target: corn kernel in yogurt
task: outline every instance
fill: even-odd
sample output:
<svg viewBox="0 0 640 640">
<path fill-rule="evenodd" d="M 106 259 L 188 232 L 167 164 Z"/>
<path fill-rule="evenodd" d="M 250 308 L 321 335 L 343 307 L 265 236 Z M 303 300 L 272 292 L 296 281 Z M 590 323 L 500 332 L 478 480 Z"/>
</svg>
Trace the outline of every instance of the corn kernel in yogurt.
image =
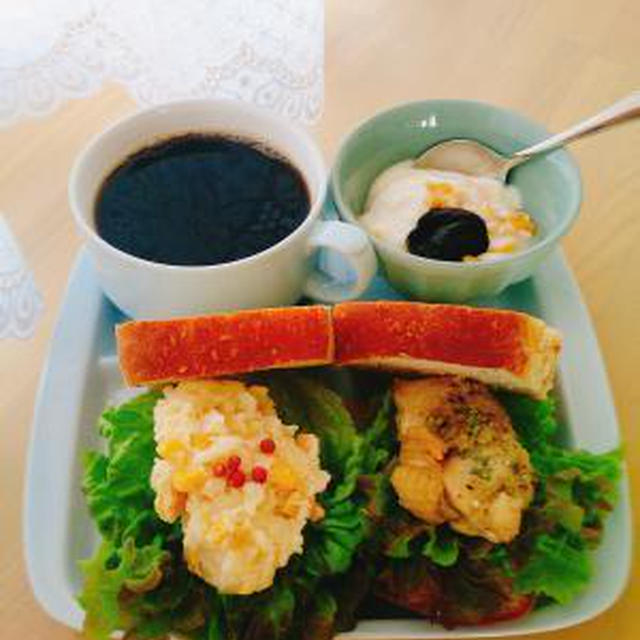
<svg viewBox="0 0 640 640">
<path fill-rule="evenodd" d="M 405 160 L 390 167 L 381 173 L 372 184 L 360 222 L 374 237 L 405 251 L 408 234 L 416 227 L 420 218 L 432 208 L 461 208 L 478 214 L 485 221 L 489 238 L 489 249 L 479 256 L 467 256 L 464 261 L 493 260 L 527 249 L 537 231 L 535 223 L 527 212 L 523 210 L 520 195 L 516 188 L 492 178 L 465 175 L 459 173 L 417 168 L 413 165 L 413 160 Z"/>
</svg>

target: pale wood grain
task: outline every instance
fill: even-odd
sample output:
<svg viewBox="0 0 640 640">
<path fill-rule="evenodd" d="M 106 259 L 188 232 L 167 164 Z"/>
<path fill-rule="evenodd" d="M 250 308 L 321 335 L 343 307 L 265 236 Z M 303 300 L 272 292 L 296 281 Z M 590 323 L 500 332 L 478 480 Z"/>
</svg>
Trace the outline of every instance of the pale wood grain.
<svg viewBox="0 0 640 640">
<path fill-rule="evenodd" d="M 640 4 L 635 0 L 394 0 L 330 1 L 327 5 L 326 76 L 326 112 L 315 132 L 330 160 L 345 132 L 372 112 L 402 100 L 439 97 L 475 98 L 513 107 L 557 130 L 595 111 L 640 85 L 638 25 L 640 21 Z M 72 227 L 66 196 L 66 180 L 73 158 L 87 140 L 107 124 L 135 107 L 123 90 L 109 86 L 93 98 L 70 103 L 44 119 L 24 121 L 0 132 L 0 210 L 5 212 L 27 256 L 45 300 L 45 314 L 33 340 L 0 342 L 0 530 L 0 636 L 8 638 L 63 640 L 76 634 L 50 620 L 35 603 L 25 576 L 21 538 L 22 489 L 26 448 L 37 382 L 71 262 L 79 244 Z M 637 374 L 640 349 L 640 126 L 631 125 L 572 147 L 583 172 L 585 197 L 582 214 L 565 246 L 593 316 L 607 365 L 625 438 L 636 511 L 640 510 L 638 486 L 640 478 L 640 387 Z M 544 636 L 552 640 L 595 640 L 604 636 L 627 640 L 638 637 L 635 616 L 640 594 L 638 552 L 636 547 L 633 583 L 613 610 L 578 628 Z"/>
</svg>

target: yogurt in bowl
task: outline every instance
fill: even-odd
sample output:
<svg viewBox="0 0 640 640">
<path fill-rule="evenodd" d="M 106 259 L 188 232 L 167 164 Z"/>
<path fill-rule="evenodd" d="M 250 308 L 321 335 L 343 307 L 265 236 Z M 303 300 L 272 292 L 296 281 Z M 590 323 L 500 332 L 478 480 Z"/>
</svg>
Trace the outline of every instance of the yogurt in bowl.
<svg viewBox="0 0 640 640">
<path fill-rule="evenodd" d="M 481 177 L 415 167 L 410 158 L 393 165 L 381 173 L 372 184 L 360 223 L 374 238 L 423 257 L 455 261 L 496 260 L 528 248 L 536 232 L 536 226 L 530 215 L 522 208 L 521 196 L 517 188 L 489 177 Z M 450 211 L 449 218 L 453 223 L 456 211 L 465 211 L 479 218 L 475 235 L 482 234 L 484 242 L 473 242 L 473 228 L 470 235 L 463 230 L 452 239 L 442 225 L 431 225 L 431 242 L 410 241 L 438 212 Z M 446 216 L 440 216 L 446 224 Z"/>
<path fill-rule="evenodd" d="M 457 138 L 476 140 L 507 155 L 547 137 L 548 131 L 516 112 L 481 102 L 461 100 L 426 100 L 402 104 L 383 111 L 365 121 L 346 137 L 338 152 L 331 175 L 331 191 L 338 213 L 346 221 L 358 224 L 369 233 L 385 276 L 393 287 L 407 296 L 420 300 L 457 302 L 497 295 L 510 285 L 528 278 L 542 261 L 554 251 L 577 217 L 581 199 L 581 182 L 578 168 L 567 151 L 557 150 L 514 169 L 509 176 L 509 187 L 515 187 L 522 200 L 514 211 L 526 212 L 529 218 L 514 215 L 512 221 L 527 228 L 532 220 L 536 228 L 522 231 L 530 237 L 518 237 L 515 250 L 502 252 L 499 259 L 491 255 L 448 260 L 412 254 L 405 243 L 412 224 L 430 216 L 424 184 L 399 188 L 384 187 L 386 171 L 408 172 L 404 162 L 411 162 L 436 143 Z M 383 198 L 379 188 L 392 199 L 391 190 L 398 197 L 394 212 L 384 224 L 385 234 L 377 233 L 369 224 L 381 214 L 371 214 L 376 199 Z M 488 202 L 501 205 L 495 214 L 516 204 L 514 191 L 508 187 L 501 195 L 488 197 Z M 492 251 L 514 239 L 514 233 L 494 233 Z M 472 213 L 482 215 L 482 210 L 473 210 L 474 198 L 483 199 L 476 191 L 467 205 Z M 454 183 L 438 178 L 438 182 L 463 190 L 464 179 Z M 484 221 L 490 241 L 492 219 L 488 214 Z M 440 186 L 440 197 L 447 192 L 447 187 Z M 437 202 L 438 193 L 428 195 Z"/>
</svg>

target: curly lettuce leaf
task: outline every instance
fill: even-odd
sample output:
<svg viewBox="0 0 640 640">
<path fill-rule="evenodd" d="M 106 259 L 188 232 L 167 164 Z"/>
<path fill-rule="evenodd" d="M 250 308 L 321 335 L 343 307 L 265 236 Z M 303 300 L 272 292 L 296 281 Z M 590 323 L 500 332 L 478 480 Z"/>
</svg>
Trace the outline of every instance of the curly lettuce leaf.
<svg viewBox="0 0 640 640">
<path fill-rule="evenodd" d="M 134 629 L 138 638 L 161 637 L 171 630 L 203 623 L 199 591 L 194 586 L 198 580 L 188 572 L 181 559 L 179 522 L 170 526 L 159 519 L 153 507 L 154 495 L 149 483 L 155 452 L 153 433 L 153 409 L 161 394 L 149 391 L 117 407 L 108 408 L 101 416 L 98 424 L 101 435 L 107 440 L 107 453 L 89 452 L 85 458 L 85 470 L 82 487 L 91 514 L 103 538 L 102 543 L 92 558 L 82 563 L 85 580 L 83 590 L 78 598 L 87 613 L 85 625 L 88 637 L 101 638 L 113 629 Z M 162 582 L 158 571 L 162 562 Z M 150 570 L 156 560 L 156 572 Z"/>
<path fill-rule="evenodd" d="M 287 374 L 279 374 L 268 377 L 270 392 L 283 419 L 317 435 L 320 441 L 321 465 L 331 473 L 332 478 L 329 488 L 319 497 L 326 514 L 320 521 L 308 524 L 305 531 L 305 549 L 302 562 L 305 571 L 314 576 L 320 576 L 343 572 L 347 570 L 358 547 L 366 536 L 366 515 L 358 503 L 351 500 L 356 489 L 357 479 L 361 471 L 364 453 L 362 437 L 358 434 L 351 416 L 338 395 L 320 383 L 309 378 Z"/>
<path fill-rule="evenodd" d="M 389 456 L 388 448 L 383 444 L 390 441 L 391 403 L 388 394 L 384 399 L 369 428 L 361 435 L 340 396 L 316 380 L 301 376 L 283 373 L 270 375 L 266 380 L 283 421 L 297 424 L 302 428 L 317 435 L 321 443 L 321 465 L 330 471 L 332 479 L 329 487 L 319 499 L 325 510 L 325 516 L 318 522 L 308 524 L 305 533 L 305 551 L 302 561 L 305 572 L 317 577 L 347 572 L 357 550 L 370 533 L 369 516 L 365 508 L 364 497 L 359 490 L 359 480 L 365 474 L 375 475 Z"/>
<path fill-rule="evenodd" d="M 559 430 L 553 400 L 537 401 L 519 395 L 502 393 L 499 398 L 507 410 L 523 445 L 528 450 L 532 464 L 537 473 L 538 483 L 534 500 L 527 513 L 520 536 L 511 544 L 503 548 L 513 559 L 510 563 L 500 560 L 503 565 L 510 564 L 516 590 L 521 593 L 532 593 L 545 596 L 561 603 L 567 603 L 588 584 L 591 574 L 591 561 L 588 549 L 597 545 L 601 538 L 605 519 L 617 500 L 618 485 L 621 474 L 622 458 L 620 450 L 599 454 L 578 450 L 567 450 L 555 444 L 554 437 Z"/>
<path fill-rule="evenodd" d="M 169 535 L 170 526 L 162 522 L 157 516 L 153 508 L 154 495 L 149 483 L 155 452 L 155 444 L 153 436 L 153 409 L 161 394 L 155 391 L 141 395 L 117 407 L 108 408 L 101 416 L 99 422 L 100 433 L 108 442 L 108 453 L 88 452 L 85 457 L 85 472 L 82 486 L 89 510 L 102 536 L 118 545 L 127 538 L 133 538 L 138 543 L 148 542 L 159 533 Z"/>
<path fill-rule="evenodd" d="M 384 396 L 370 426 L 367 427 L 364 433 L 364 457 L 361 471 L 365 474 L 374 473 L 380 470 L 391 458 L 398 446 L 394 426 L 394 408 L 391 393 L 387 392 Z"/>
<path fill-rule="evenodd" d="M 361 437 L 357 435 L 353 437 L 350 454 L 346 457 L 341 474 L 342 478 L 337 481 L 332 483 L 325 499 L 325 503 L 329 498 L 332 503 L 336 503 L 346 499 L 353 494 L 356 489 L 358 478 L 362 475 L 365 455 L 366 455 L 365 443 Z"/>
<path fill-rule="evenodd" d="M 382 545 L 381 551 L 387 557 L 394 559 L 407 559 L 413 557 L 426 556 L 437 566 L 446 567 L 454 565 L 457 561 L 459 556 L 459 536 L 446 525 L 436 526 L 428 524 L 407 514 L 398 511 L 396 515 L 385 523 L 385 532 L 381 535 Z"/>
<path fill-rule="evenodd" d="M 566 449 L 555 444 L 554 439 L 559 430 L 559 424 L 556 417 L 556 403 L 551 397 L 541 401 L 517 394 L 503 392 L 498 394 L 498 398 L 509 414 L 520 441 L 530 454 L 532 462 L 537 471 L 543 478 L 568 469 L 577 469 L 584 480 L 606 479 L 616 486 L 621 474 L 621 455 L 619 450 L 601 454 L 595 454 L 587 451 Z"/>
<path fill-rule="evenodd" d="M 158 585 L 162 578 L 162 566 L 169 560 L 169 555 L 158 542 L 138 548 L 131 539 L 127 539 L 120 549 L 105 540 L 91 559 L 80 563 L 85 578 L 84 589 L 78 600 L 86 612 L 84 629 L 88 636 L 97 639 L 107 639 L 114 630 L 130 627 L 131 621 L 121 606 L 120 596 L 123 590 L 127 589 L 133 592 L 149 591 Z"/>
<path fill-rule="evenodd" d="M 390 394 L 388 392 L 383 398 L 370 426 L 366 427 L 363 435 L 354 435 L 351 452 L 344 465 L 342 482 L 331 492 L 332 500 L 337 501 L 343 500 L 353 494 L 364 476 L 369 475 L 380 478 L 385 477 L 380 472 L 385 464 L 389 461 L 396 446 L 395 438 L 392 428 L 392 406 Z"/>
<path fill-rule="evenodd" d="M 599 540 L 606 516 L 613 508 L 618 496 L 618 486 L 622 471 L 622 455 L 619 449 L 604 453 L 596 454 L 580 450 L 569 450 L 555 444 L 553 438 L 559 429 L 555 414 L 555 402 L 551 399 L 537 401 L 520 395 L 503 393 L 499 398 L 507 410 L 522 443 L 529 452 L 531 461 L 538 475 L 538 489 L 533 508 L 540 507 L 539 512 L 543 512 L 550 526 L 557 524 L 571 533 L 582 529 L 583 537 L 591 543 Z"/>
<path fill-rule="evenodd" d="M 519 440 L 528 451 L 535 451 L 549 443 L 558 432 L 559 427 L 556 417 L 556 401 L 552 398 L 541 401 L 519 394 L 504 392 L 497 392 L 496 396 L 509 415 L 518 435 Z"/>
<path fill-rule="evenodd" d="M 215 592 L 188 571 L 179 554 L 173 553 L 163 548 L 159 537 L 152 544 L 136 547 L 132 538 L 127 539 L 120 548 L 104 540 L 92 558 L 81 563 L 81 567 L 85 576 L 84 588 L 78 599 L 86 611 L 85 632 L 88 637 L 99 639 L 107 638 L 113 630 L 127 629 L 128 637 L 140 640 L 150 638 L 164 638 L 171 630 L 191 635 L 194 631 L 204 628 Z"/>
<path fill-rule="evenodd" d="M 544 510 L 546 519 L 556 522 L 571 532 L 580 532 L 583 539 L 589 546 L 595 546 L 601 540 L 605 521 L 617 501 L 619 482 L 622 471 L 622 458 L 621 451 L 617 450 L 601 454 L 594 454 L 583 451 L 568 451 L 551 446 L 531 458 L 541 477 L 540 490 L 544 497 Z"/>
<path fill-rule="evenodd" d="M 422 554 L 430 559 L 437 565 L 443 567 L 448 567 L 453 566 L 457 562 L 460 552 L 459 539 L 457 535 L 453 533 L 449 527 L 445 526 L 441 526 L 432 528 L 428 535 L 428 539 L 422 548 Z"/>
<path fill-rule="evenodd" d="M 266 380 L 280 416 L 287 424 L 296 424 L 304 430 L 316 434 L 320 441 L 322 466 L 330 472 L 332 476 L 343 478 L 347 462 L 354 453 L 354 449 L 359 438 L 352 418 L 339 395 L 319 382 L 311 378 L 289 373 L 273 373 Z"/>
<path fill-rule="evenodd" d="M 321 449 L 323 467 L 339 457 L 343 460 L 341 468 L 333 467 L 331 484 L 320 500 L 326 511 L 324 518 L 316 523 L 309 523 L 305 530 L 305 551 L 301 560 L 301 566 L 305 574 L 315 580 L 314 594 L 322 593 L 328 579 L 331 583 L 331 591 L 312 600 L 306 607 L 304 617 L 309 617 L 309 624 L 299 631 L 304 638 L 330 638 L 335 631 L 353 627 L 355 611 L 366 594 L 373 579 L 371 564 L 359 558 L 369 540 L 378 534 L 374 515 L 369 508 L 371 501 L 383 501 L 389 498 L 388 476 L 382 471 L 397 446 L 393 429 L 392 413 L 393 407 L 389 392 L 379 401 L 372 401 L 379 406 L 368 424 L 364 422 L 359 432 L 353 420 L 344 418 L 349 413 L 339 395 L 314 381 L 301 382 L 301 378 L 297 376 L 297 383 L 276 392 L 278 411 L 284 410 L 282 416 L 297 416 L 298 424 L 322 438 L 324 433 L 341 431 L 341 437 L 332 439 L 332 447 Z M 285 398 L 294 397 L 295 410 L 287 409 Z M 286 378 L 278 375 L 277 381 L 280 386 Z"/>
<path fill-rule="evenodd" d="M 548 535 L 544 534 L 537 537 L 531 553 L 525 565 L 517 571 L 514 586 L 517 592 L 522 593 L 543 594 L 561 604 L 567 603 L 580 593 L 588 583 L 592 574 L 590 559 L 582 544 L 571 536 L 565 534 L 555 535 Z"/>
<path fill-rule="evenodd" d="M 322 576 L 345 572 L 349 568 L 358 547 L 364 540 L 367 532 L 366 521 L 363 511 L 355 502 L 343 501 L 329 507 L 324 518 L 317 523 L 313 523 L 308 526 L 305 537 L 305 543 L 306 549 L 303 555 L 302 562 L 305 571 L 314 576 Z"/>
</svg>

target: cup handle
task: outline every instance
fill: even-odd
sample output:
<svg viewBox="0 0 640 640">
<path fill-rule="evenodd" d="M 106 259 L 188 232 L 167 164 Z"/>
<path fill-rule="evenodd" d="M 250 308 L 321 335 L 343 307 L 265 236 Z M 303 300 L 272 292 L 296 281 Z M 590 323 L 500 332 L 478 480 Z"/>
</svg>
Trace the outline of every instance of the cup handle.
<svg viewBox="0 0 640 640">
<path fill-rule="evenodd" d="M 355 225 L 335 220 L 319 221 L 312 231 L 308 241 L 308 250 L 310 254 L 320 249 L 332 249 L 342 256 L 351 268 L 356 279 L 348 283 L 341 282 L 327 274 L 317 268 L 313 270 L 305 284 L 303 290 L 305 295 L 321 302 L 336 302 L 359 297 L 366 289 L 376 273 L 377 267 L 377 261 L 375 253 L 365 232 Z"/>
</svg>

